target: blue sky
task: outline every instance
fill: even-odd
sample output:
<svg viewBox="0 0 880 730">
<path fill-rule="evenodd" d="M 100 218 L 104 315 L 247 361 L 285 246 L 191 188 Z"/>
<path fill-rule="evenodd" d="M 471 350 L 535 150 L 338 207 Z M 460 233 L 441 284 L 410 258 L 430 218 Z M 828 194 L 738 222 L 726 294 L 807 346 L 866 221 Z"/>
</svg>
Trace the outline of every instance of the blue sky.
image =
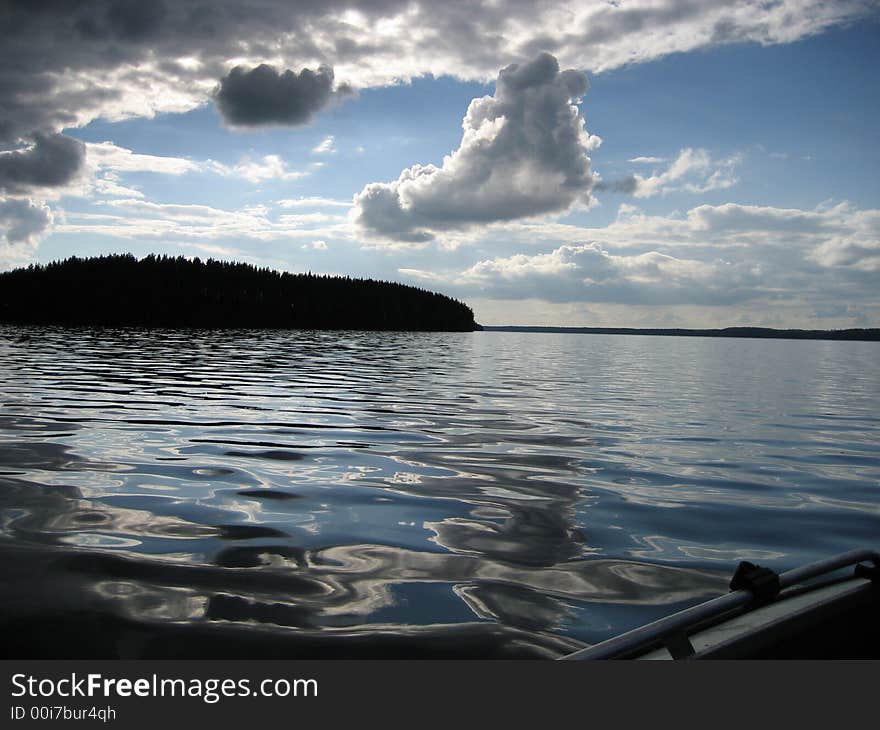
<svg viewBox="0 0 880 730">
<path fill-rule="evenodd" d="M 35 39 L 70 39 L 66 61 L 11 62 L 0 79 L 0 180 L 0 268 L 108 252 L 158 253 L 242 260 L 286 270 L 349 274 L 402 281 L 449 293 L 469 303 L 484 324 L 839 327 L 880 326 L 880 189 L 878 140 L 880 25 L 874 3 L 777 2 L 761 6 L 707 3 L 698 11 L 680 3 L 600 3 L 550 4 L 553 11 L 530 19 L 524 6 L 498 4 L 467 27 L 485 33 L 485 44 L 468 43 L 465 9 L 413 13 L 392 2 L 362 12 L 314 10 L 308 39 L 286 27 L 285 5 L 255 2 L 249 27 L 232 26 L 209 43 L 184 30 L 176 8 L 131 26 L 152 29 L 143 37 L 94 10 L 100 41 L 79 39 L 69 29 L 85 27 L 83 17 L 15 17 Z M 36 102 L 27 85 L 55 84 Z M 417 42 L 444 34 L 444 44 Z"/>
</svg>

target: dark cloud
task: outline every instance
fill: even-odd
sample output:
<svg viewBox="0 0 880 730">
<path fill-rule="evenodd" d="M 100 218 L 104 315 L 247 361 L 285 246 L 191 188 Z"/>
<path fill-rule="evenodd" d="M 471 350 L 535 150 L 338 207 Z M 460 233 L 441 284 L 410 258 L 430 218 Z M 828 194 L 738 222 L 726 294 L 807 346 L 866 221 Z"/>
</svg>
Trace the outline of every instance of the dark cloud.
<svg viewBox="0 0 880 730">
<path fill-rule="evenodd" d="M 206 89 L 227 73 L 230 59 L 277 60 L 279 67 L 300 68 L 325 63 L 343 80 L 359 88 L 387 84 L 428 73 L 487 81 L 502 64 L 525 61 L 541 49 L 551 49 L 563 65 L 601 71 L 717 43 L 754 40 L 764 44 L 789 42 L 865 15 L 871 9 L 863 0 L 780 0 L 748 9 L 724 0 L 664 0 L 638 5 L 573 0 L 545 3 L 503 0 L 473 9 L 472 3 L 441 3 L 424 0 L 275 0 L 173 0 L 0 0 L 0 126 L 6 143 L 39 131 L 57 131 L 101 115 L 120 116 L 177 110 L 181 95 L 188 95 L 189 109 L 205 101 Z M 185 57 L 199 61 L 169 73 L 167 68 Z"/>
<path fill-rule="evenodd" d="M 85 37 L 90 39 L 113 38 L 129 42 L 140 42 L 157 36 L 160 32 L 167 13 L 165 3 L 161 0 L 117 0 L 107 6 L 103 7 L 101 12 L 91 15 L 81 15 L 76 23 L 76 29 Z"/>
<path fill-rule="evenodd" d="M 216 104 L 226 123 L 233 126 L 298 125 L 309 123 L 316 113 L 328 105 L 334 97 L 351 92 L 347 85 L 334 90 L 334 72 L 329 66 L 321 66 L 315 71 L 305 68 L 298 74 L 290 70 L 280 72 L 265 63 L 248 70 L 240 66 L 235 67 L 221 81 L 215 95 Z"/>
<path fill-rule="evenodd" d="M 55 187 L 64 185 L 72 181 L 84 166 L 86 149 L 84 144 L 78 140 L 59 134 L 46 135 L 38 133 L 28 148 L 0 153 L 0 191 L 15 194 L 42 187 Z"/>
<path fill-rule="evenodd" d="M 0 232 L 9 244 L 26 243 L 35 243 L 42 234 L 52 223 L 52 213 L 46 205 L 30 200 L 0 198 Z"/>
<path fill-rule="evenodd" d="M 605 191 L 630 195 L 634 194 L 638 188 L 638 179 L 634 176 L 630 175 L 618 179 L 606 181 L 602 180 L 598 181 L 594 188 L 597 191 Z"/>
<path fill-rule="evenodd" d="M 541 49 L 551 49 L 562 64 L 583 69 L 604 70 L 716 43 L 751 40 L 764 44 L 789 42 L 865 15 L 869 10 L 863 0 L 781 0 L 742 12 L 738 5 L 720 0 L 661 0 L 643 5 L 565 0 L 549 4 L 507 0 L 482 5 L 477 13 L 470 3 L 440 3 L 424 0 L 261 0 L 211 0 L 0 0 L 0 150 L 38 132 L 58 132 L 102 116 L 113 119 L 195 108 L 206 100 L 209 89 L 228 73 L 230 59 L 274 60 L 281 69 L 327 64 L 344 81 L 357 88 L 391 84 L 427 73 L 487 81 L 502 64 L 526 61 Z M 298 117 L 288 101 L 264 110 L 285 120 Z M 248 112 L 232 102 L 232 107 L 248 125 Z M 322 94 L 320 72 L 313 93 Z M 276 91 L 284 91 L 284 84 L 276 79 Z"/>
</svg>

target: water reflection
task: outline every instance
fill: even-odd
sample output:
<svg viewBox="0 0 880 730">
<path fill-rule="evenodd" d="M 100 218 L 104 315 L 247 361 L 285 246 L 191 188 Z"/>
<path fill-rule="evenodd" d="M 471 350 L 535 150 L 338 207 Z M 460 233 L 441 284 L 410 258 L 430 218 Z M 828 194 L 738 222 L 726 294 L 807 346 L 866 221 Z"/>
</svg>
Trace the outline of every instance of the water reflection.
<svg viewBox="0 0 880 730">
<path fill-rule="evenodd" d="M 875 343 L 835 343 L 815 368 L 803 350 L 828 343 L 482 334 L 41 330 L 0 328 L 0 583 L 9 597 L 0 616 L 13 655 L 80 656 L 554 656 L 724 591 L 734 562 L 746 558 L 781 567 L 865 543 L 878 533 L 878 377 Z"/>
</svg>

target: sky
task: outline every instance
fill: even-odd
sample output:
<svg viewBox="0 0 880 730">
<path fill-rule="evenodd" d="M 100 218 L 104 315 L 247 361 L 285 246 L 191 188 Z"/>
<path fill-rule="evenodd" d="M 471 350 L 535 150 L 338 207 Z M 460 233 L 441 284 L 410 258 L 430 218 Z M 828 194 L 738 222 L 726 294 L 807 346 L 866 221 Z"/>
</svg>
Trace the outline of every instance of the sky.
<svg viewBox="0 0 880 730">
<path fill-rule="evenodd" d="M 404 282 L 450 295 L 469 303 L 481 324 L 661 327 L 766 326 L 825 329 L 880 326 L 880 83 L 880 3 L 870 0 L 770 0 L 758 2 L 642 0 L 443 2 L 402 0 L 104 1 L 0 0 L 0 270 L 80 256 L 131 252 L 243 261 L 280 270 L 356 276 Z"/>
</svg>

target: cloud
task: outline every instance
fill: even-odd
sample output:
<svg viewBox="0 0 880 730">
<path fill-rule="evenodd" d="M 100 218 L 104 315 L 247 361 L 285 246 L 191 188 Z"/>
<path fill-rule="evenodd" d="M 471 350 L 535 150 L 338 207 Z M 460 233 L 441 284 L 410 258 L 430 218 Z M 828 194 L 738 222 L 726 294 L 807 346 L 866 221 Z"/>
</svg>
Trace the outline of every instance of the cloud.
<svg viewBox="0 0 880 730">
<path fill-rule="evenodd" d="M 700 205 L 690 210 L 687 217 L 694 231 L 711 231 L 714 235 L 743 233 L 758 234 L 774 234 L 791 233 L 820 234 L 835 230 L 841 222 L 838 214 L 845 212 L 840 209 L 833 211 L 807 210 L 726 203 L 719 205 Z"/>
<path fill-rule="evenodd" d="M 352 207 L 353 203 L 349 201 L 313 196 L 309 197 L 302 197 L 294 199 L 284 199 L 277 201 L 277 205 L 282 208 L 303 208 Z"/>
<path fill-rule="evenodd" d="M 312 154 L 333 154 L 336 150 L 334 144 L 335 139 L 333 135 L 330 135 L 326 137 L 317 145 L 312 150 Z"/>
<path fill-rule="evenodd" d="M 880 270 L 880 210 L 855 210 L 844 203 L 822 212 L 823 218 L 830 218 L 826 227 L 832 234 L 812 249 L 808 259 L 825 268 L 834 269 L 844 269 L 871 274 L 872 286 L 880 288 L 880 281 L 876 278 Z"/>
<path fill-rule="evenodd" d="M 35 245 L 53 223 L 53 215 L 48 206 L 44 203 L 28 199 L 13 199 L 0 197 L 0 231 L 8 244 L 17 244 L 22 243 Z"/>
<path fill-rule="evenodd" d="M 646 198 L 676 192 L 703 193 L 733 187 L 738 181 L 733 172 L 743 159 L 737 154 L 718 160 L 713 159 L 706 149 L 683 148 L 665 170 L 655 172 L 648 176 L 636 174 L 617 180 L 598 182 L 596 189 L 634 195 L 638 198 Z M 649 157 L 636 157 L 629 161 L 638 164 L 656 164 L 664 161 L 663 158 Z"/>
<path fill-rule="evenodd" d="M 667 161 L 666 158 L 653 156 L 637 156 L 639 157 L 630 158 L 628 161 L 632 163 L 639 164 L 658 164 Z"/>
<path fill-rule="evenodd" d="M 428 75 L 487 82 L 506 64 L 526 65 L 539 51 L 551 51 L 563 67 L 600 72 L 677 53 L 731 43 L 786 44 L 868 16 L 875 8 L 862 0 L 778 0 L 772 3 L 660 0 L 628 0 L 627 4 L 599 0 L 562 0 L 549 4 L 504 0 L 482 5 L 477 13 L 468 3 L 438 3 L 425 0 L 328 0 L 291 3 L 286 0 L 260 0 L 243 11 L 240 0 L 185 0 L 146 2 L 135 0 L 95 0 L 91 2 L 4 2 L 0 11 L 0 194 L 57 198 L 82 170 L 81 147 L 59 133 L 100 118 L 111 122 L 166 113 L 184 113 L 216 100 L 228 124 L 242 127 L 306 123 L 333 98 L 347 91 L 392 85 Z M 387 239 L 429 240 L 433 229 L 414 221 L 383 234 Z M 373 210 L 396 203 L 380 187 Z M 444 217 L 444 210 L 426 210 L 429 224 Z M 464 212 L 458 204 L 445 221 L 449 225 Z M 105 194 L 115 194 L 112 180 L 103 177 Z M 625 191 L 632 181 L 604 184 Z M 269 179 L 255 171 L 250 177 Z"/>
<path fill-rule="evenodd" d="M 607 181 L 603 179 L 598 179 L 593 189 L 598 192 L 605 192 L 605 191 L 629 195 L 633 195 L 637 191 L 638 185 L 638 181 L 635 176 L 630 175 L 625 177 Z"/>
<path fill-rule="evenodd" d="M 50 231 L 53 225 L 53 213 L 44 202 L 20 198 L 7 198 L 0 195 L 0 270 L 9 269 L 24 265 L 33 260 L 33 253 L 40 240 Z"/>
<path fill-rule="evenodd" d="M 351 231 L 344 214 L 332 215 L 321 213 L 275 216 L 275 211 L 263 205 L 254 205 L 232 210 L 203 205 L 159 203 L 141 198 L 106 199 L 102 203 L 103 213 L 66 211 L 63 222 L 55 225 L 54 230 L 57 234 L 82 234 L 92 236 L 109 236 L 147 241 L 161 240 L 175 242 L 190 241 L 223 243 L 229 241 L 305 241 L 350 239 Z"/>
<path fill-rule="evenodd" d="M 475 287 L 481 294 L 501 298 L 534 298 L 555 302 L 608 302 L 638 304 L 728 304 L 761 295 L 754 269 L 750 264 L 735 264 L 722 260 L 705 261 L 681 258 L 654 251 L 633 255 L 614 255 L 593 242 L 576 245 L 563 245 L 550 252 L 530 255 L 524 254 L 482 260 L 456 275 L 454 280 L 460 285 Z"/>
<path fill-rule="evenodd" d="M 304 250 L 312 250 L 325 251 L 329 249 L 325 241 L 321 240 L 316 240 L 310 243 L 304 244 L 300 247 Z"/>
<path fill-rule="evenodd" d="M 112 141 L 106 141 L 99 143 L 86 143 L 88 162 L 91 167 L 98 170 L 108 170 L 122 172 L 146 172 L 175 175 L 180 175 L 192 172 L 197 172 L 202 169 L 199 163 L 183 158 L 164 156 L 159 156 L 136 153 L 129 149 L 115 145 Z"/>
<path fill-rule="evenodd" d="M 167 15 L 167 6 L 163 0 L 153 0 L 147 3 L 136 0 L 118 0 L 107 7 L 104 13 L 81 16 L 76 28 L 82 35 L 96 40 L 113 39 L 131 42 L 140 42 L 157 35 Z"/>
<path fill-rule="evenodd" d="M 140 191 L 120 184 L 118 180 L 118 176 L 114 173 L 108 171 L 103 177 L 94 179 L 94 189 L 99 195 L 104 197 L 131 198 L 143 198 L 144 194 Z"/>
<path fill-rule="evenodd" d="M 431 240 L 440 232 L 565 210 L 577 202 L 587 203 L 595 180 L 588 152 L 601 141 L 585 132 L 584 121 L 573 102 L 588 90 L 585 74 L 574 70 L 560 71 L 555 57 L 542 53 L 528 63 L 510 65 L 499 72 L 494 95 L 472 100 L 463 121 L 463 136 L 458 149 L 444 159 L 441 167 L 418 164 L 404 170 L 394 183 L 369 183 L 355 198 L 354 220 L 368 236 L 406 242 L 422 242 Z"/>
<path fill-rule="evenodd" d="M 96 0 L 87 3 L 9 2 L 0 4 L 0 144 L 15 144 L 17 139 L 83 125 L 99 117 L 113 120 L 195 109 L 210 99 L 220 80 L 230 78 L 230 69 L 238 65 L 241 77 L 264 64 L 283 69 L 333 67 L 338 78 L 358 89 L 389 85 L 429 74 L 481 81 L 492 80 L 499 66 L 525 62 L 543 49 L 552 52 L 564 67 L 576 67 L 596 73 L 673 54 L 724 44 L 754 42 L 766 45 L 791 42 L 866 16 L 875 9 L 863 0 L 780 0 L 770 3 L 662 0 L 637 0 L 614 4 L 601 0 L 562 0 L 550 4 L 503 0 L 482 4 L 478 13 L 467 3 L 439 3 L 426 0 L 378 0 L 374 2 L 261 0 L 243 9 L 240 0 L 139 2 L 135 0 Z M 233 104 L 248 125 L 252 120 L 240 104 Z M 275 104 L 264 110 L 288 118 Z M 286 88 L 279 72 L 273 88 Z"/>
<path fill-rule="evenodd" d="M 598 228 L 548 222 L 520 221 L 497 225 L 485 233 L 476 250 L 500 249 L 500 255 L 468 258 L 469 249 L 459 249 L 445 266 L 432 254 L 414 252 L 399 272 L 472 301 L 541 301 L 556 306 L 595 303 L 604 306 L 662 306 L 691 307 L 735 305 L 735 311 L 750 312 L 744 323 L 760 321 L 753 316 L 762 301 L 768 312 L 783 307 L 787 313 L 777 325 L 798 320 L 804 326 L 821 312 L 839 312 L 832 304 L 857 301 L 865 312 L 880 313 L 880 209 L 858 209 L 847 203 L 825 204 L 813 209 L 778 208 L 730 203 L 719 205 L 700 205 L 682 214 L 649 215 L 630 205 L 622 205 L 616 221 Z M 838 317 L 841 327 L 858 319 L 854 310 Z M 697 309 L 686 313 L 691 322 Z"/>
<path fill-rule="evenodd" d="M 307 176 L 308 172 L 292 170 L 288 168 L 286 163 L 278 155 L 270 154 L 256 160 L 246 157 L 237 164 L 230 166 L 210 160 L 204 167 L 208 170 L 224 176 L 238 177 L 254 184 L 258 184 L 275 179 L 285 181 L 295 180 Z"/>
<path fill-rule="evenodd" d="M 563 242 L 579 243 L 586 239 L 594 241 L 609 249 L 653 249 L 675 254 L 687 250 L 692 254 L 737 256 L 794 269 L 810 268 L 815 274 L 817 265 L 827 269 L 871 270 L 880 247 L 880 209 L 859 209 L 845 202 L 832 205 L 821 205 L 813 209 L 782 208 L 731 203 L 695 206 L 684 214 L 650 215 L 631 205 L 621 204 L 616 220 L 604 227 L 588 227 L 543 221 L 538 223 L 525 221 L 498 226 L 496 234 L 511 243 L 523 242 L 537 245 Z"/>
<path fill-rule="evenodd" d="M 334 74 L 331 67 L 323 65 L 316 71 L 305 68 L 298 74 L 290 70 L 279 72 L 269 64 L 261 64 L 249 70 L 241 66 L 236 66 L 221 80 L 215 96 L 217 107 L 226 123 L 234 127 L 249 127 L 279 125 L 292 126 L 305 124 L 311 121 L 314 115 L 329 104 L 332 99 L 351 92 L 347 85 L 334 90 Z"/>
<path fill-rule="evenodd" d="M 288 181 L 305 177 L 307 172 L 290 170 L 279 155 L 266 155 L 257 159 L 246 157 L 232 166 L 212 160 L 198 161 L 176 157 L 141 154 L 106 141 L 101 143 L 87 143 L 88 163 L 93 170 L 99 173 L 106 170 L 113 173 L 146 172 L 179 176 L 188 173 L 210 173 L 228 177 L 238 177 L 255 184 L 274 179 Z M 95 185 L 100 189 L 112 189 L 112 186 L 99 181 Z"/>
<path fill-rule="evenodd" d="M 280 223 L 298 226 L 336 222 L 340 222 L 345 220 L 345 216 L 316 212 L 311 213 L 295 214 L 285 214 L 278 217 Z"/>
<path fill-rule="evenodd" d="M 60 134 L 35 134 L 31 144 L 22 149 L 0 152 L 0 192 L 15 194 L 27 193 L 41 187 L 60 187 L 73 181 L 83 169 L 85 157 L 85 147 L 82 142 Z"/>
<path fill-rule="evenodd" d="M 813 317 L 820 319 L 848 319 L 853 322 L 855 326 L 864 327 L 870 327 L 870 318 L 865 308 L 851 303 L 831 302 L 818 305 L 812 312 Z"/>
</svg>

